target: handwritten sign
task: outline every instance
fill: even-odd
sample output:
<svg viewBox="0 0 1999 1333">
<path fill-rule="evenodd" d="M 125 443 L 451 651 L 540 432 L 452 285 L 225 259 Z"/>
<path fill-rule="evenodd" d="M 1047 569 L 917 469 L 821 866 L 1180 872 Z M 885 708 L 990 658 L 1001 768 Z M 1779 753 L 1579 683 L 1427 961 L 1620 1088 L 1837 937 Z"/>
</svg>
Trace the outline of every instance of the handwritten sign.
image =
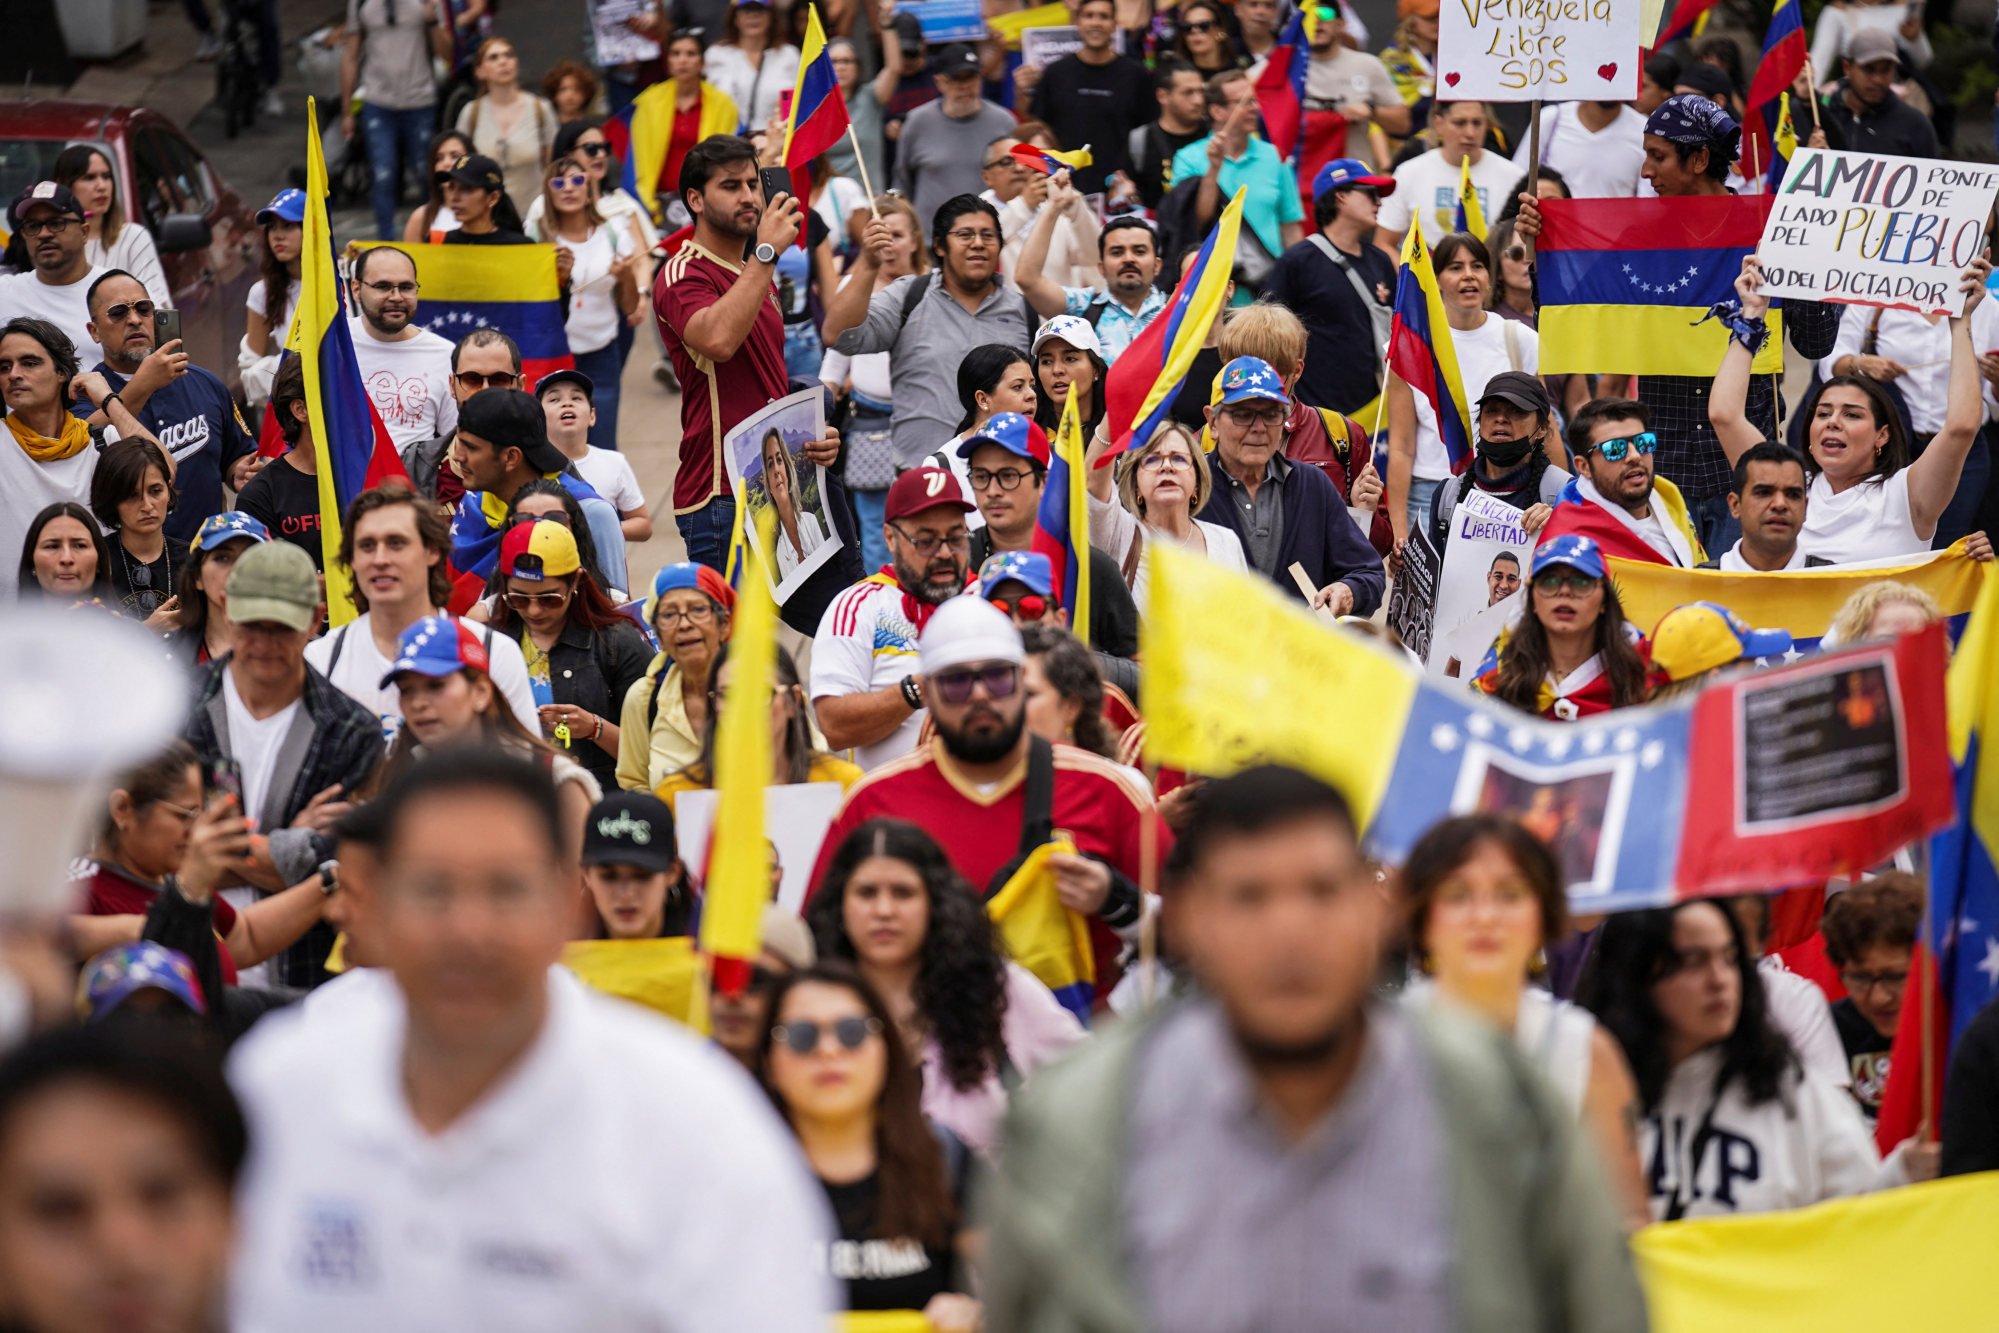
<svg viewBox="0 0 1999 1333">
<path fill-rule="evenodd" d="M 1522 589 L 1536 540 L 1522 527 L 1523 511 L 1502 499 L 1475 488 L 1452 511 L 1438 585 L 1432 627 L 1432 649 L 1427 659 L 1432 675 L 1450 674 L 1448 657 L 1436 651 L 1436 645 L 1446 642 L 1468 621 Z M 1478 658 L 1460 662 L 1463 675 L 1468 675 L 1478 666 Z M 1492 634 L 1477 647 L 1480 658 L 1500 626 L 1495 624 Z"/>
<path fill-rule="evenodd" d="M 1758 249 L 1769 295 L 1909 309 L 1923 313 L 1962 314 L 1965 295 L 1957 289 L 1960 275 L 1984 249 L 1986 220 L 1999 189 L 1999 167 L 1969 162 L 1918 159 L 1806 148 L 1793 157 L 1768 218 Z"/>
<path fill-rule="evenodd" d="M 1436 91 L 1439 99 L 1513 102 L 1539 100 L 1631 100 L 1638 90 L 1639 0 L 1443 0 Z"/>
</svg>

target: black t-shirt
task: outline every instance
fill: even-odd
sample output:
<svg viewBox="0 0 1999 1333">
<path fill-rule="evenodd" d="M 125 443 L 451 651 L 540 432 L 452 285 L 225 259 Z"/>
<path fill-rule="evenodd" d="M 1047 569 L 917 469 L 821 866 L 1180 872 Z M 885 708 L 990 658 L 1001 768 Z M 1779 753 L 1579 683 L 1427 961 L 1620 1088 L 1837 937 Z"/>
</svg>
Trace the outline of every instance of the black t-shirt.
<svg viewBox="0 0 1999 1333">
<path fill-rule="evenodd" d="M 1075 186 L 1084 194 L 1103 192 L 1108 174 L 1129 170 L 1128 141 L 1131 131 L 1151 119 L 1157 106 L 1151 77 L 1139 61 L 1117 53 L 1107 65 L 1090 65 L 1073 53 L 1046 66 L 1032 96 L 1033 115 L 1049 125 L 1063 149 L 1074 150 L 1090 144 L 1093 164 L 1073 172 Z"/>
<path fill-rule="evenodd" d="M 445 233 L 443 244 L 518 245 L 532 243 L 523 233 L 504 229 L 497 229 L 491 232 L 471 234 L 461 229 L 455 229 Z"/>
<path fill-rule="evenodd" d="M 849 1185 L 821 1181 L 837 1221 L 839 1238 L 830 1244 L 826 1257 L 825 1271 L 846 1285 L 848 1310 L 922 1310 L 935 1295 L 961 1289 L 953 1279 L 954 1255 L 948 1250 L 929 1247 L 910 1237 L 884 1238 L 875 1235 L 879 1196 L 878 1176 L 873 1174 Z"/>
<path fill-rule="evenodd" d="M 114 534 L 109 540 L 110 556 L 110 578 L 114 595 L 112 606 L 118 614 L 143 621 L 171 596 L 182 592 L 177 581 L 188 552 L 188 542 L 167 535 L 162 555 L 150 563 L 141 562 L 127 552 Z"/>
<path fill-rule="evenodd" d="M 1288 307 L 1300 317 L 1308 333 L 1304 369 L 1296 390 L 1299 398 L 1310 405 L 1353 414 L 1375 398 L 1384 349 L 1375 344 L 1373 321 L 1347 273 L 1308 239 L 1291 246 L 1277 260 L 1262 292 L 1269 299 Z M 1394 263 L 1373 244 L 1362 243 L 1359 255 L 1344 254 L 1365 286 L 1386 305 L 1392 302 L 1396 276 Z"/>
<path fill-rule="evenodd" d="M 1852 1092 L 1871 1125 L 1878 1116 L 1887 1078 L 1892 1038 L 1880 1034 L 1849 997 L 1834 1004 L 1831 1011 L 1842 1045 L 1847 1057 L 1852 1078 Z"/>
<path fill-rule="evenodd" d="M 1171 418 L 1198 433 L 1206 424 L 1204 409 L 1208 404 L 1214 380 L 1223 367 L 1218 347 L 1204 347 L 1199 349 L 1184 380 L 1176 394 L 1169 412 Z"/>
<path fill-rule="evenodd" d="M 323 570 L 321 542 L 319 489 L 316 475 L 307 474 L 292 466 L 288 456 L 273 460 L 248 482 L 238 496 L 237 508 L 264 523 L 273 535 L 305 550 L 312 558 L 316 568 Z"/>
<path fill-rule="evenodd" d="M 1204 126 L 1184 134 L 1168 131 L 1154 119 L 1146 128 L 1142 141 L 1146 150 L 1141 161 L 1132 162 L 1131 174 L 1141 199 L 1148 208 L 1157 210 L 1168 191 L 1172 160 L 1183 147 L 1209 136 L 1210 131 Z"/>
</svg>

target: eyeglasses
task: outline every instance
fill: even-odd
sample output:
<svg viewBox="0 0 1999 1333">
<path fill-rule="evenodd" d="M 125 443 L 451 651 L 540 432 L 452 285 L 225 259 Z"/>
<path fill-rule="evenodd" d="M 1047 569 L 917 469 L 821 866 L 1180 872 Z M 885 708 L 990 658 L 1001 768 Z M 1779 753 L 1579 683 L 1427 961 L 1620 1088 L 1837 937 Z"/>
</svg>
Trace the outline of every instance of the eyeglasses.
<svg viewBox="0 0 1999 1333">
<path fill-rule="evenodd" d="M 1222 408 L 1220 413 L 1238 427 L 1246 429 L 1259 424 L 1272 428 L 1280 427 L 1285 415 L 1282 408 L 1262 408 L 1237 405 Z"/>
<path fill-rule="evenodd" d="M 1010 154 L 996 157 L 982 164 L 982 170 L 990 170 L 1018 165 L 1016 160 Z"/>
<path fill-rule="evenodd" d="M 129 313 L 135 312 L 143 319 L 149 319 L 154 315 L 156 307 L 150 300 L 140 300 L 132 303 L 120 303 L 107 307 L 104 313 L 107 321 L 112 323 L 123 322 Z"/>
<path fill-rule="evenodd" d="M 488 388 L 497 388 L 502 389 L 514 387 L 520 380 L 520 376 L 512 372 L 499 372 L 491 374 L 461 371 L 456 373 L 455 378 L 462 387 L 475 392 Z"/>
<path fill-rule="evenodd" d="M 541 607 L 553 609 L 563 606 L 571 597 L 571 591 L 559 591 L 530 593 L 510 591 L 505 594 L 506 602 L 517 611 L 523 611 Z"/>
<path fill-rule="evenodd" d="M 48 219 L 23 221 L 17 230 L 30 238 L 59 235 L 72 225 L 81 225 L 78 219 L 66 215 Z"/>
<path fill-rule="evenodd" d="M 963 244 L 981 243 L 987 245 L 997 245 L 1001 239 L 998 232 L 987 229 L 974 230 L 961 228 L 949 231 L 944 235 Z"/>
<path fill-rule="evenodd" d="M 381 296 L 393 295 L 412 296 L 418 291 L 418 283 L 411 281 L 400 282 L 374 281 L 361 284 L 367 289 Z"/>
<path fill-rule="evenodd" d="M 898 525 L 891 523 L 890 527 L 910 546 L 919 558 L 928 560 L 941 548 L 946 546 L 956 549 L 969 549 L 969 532 L 963 528 L 938 536 L 913 537 Z"/>
<path fill-rule="evenodd" d="M 1842 970 L 1838 975 L 1849 993 L 1860 994 L 1873 990 L 1878 986 L 1892 993 L 1898 993 L 1904 990 L 1909 974 L 1906 970 L 1900 971 L 1874 973 Z"/>
<path fill-rule="evenodd" d="M 698 605 L 679 610 L 663 607 L 659 608 L 655 617 L 656 623 L 663 628 L 679 623 L 683 619 L 690 624 L 703 624 L 715 619 L 715 606 L 708 601 Z"/>
<path fill-rule="evenodd" d="M 1565 591 L 1580 595 L 1585 594 L 1597 586 L 1600 581 L 1580 570 L 1569 567 L 1557 566 L 1536 575 L 1533 580 L 1535 589 L 1543 593 L 1556 594 Z"/>
<path fill-rule="evenodd" d="M 1630 449 L 1635 448 L 1640 455 L 1652 455 L 1657 448 L 1657 437 L 1654 432 L 1646 431 L 1631 437 L 1610 439 L 1593 446 L 1593 450 L 1609 462 L 1623 461 Z"/>
<path fill-rule="evenodd" d="M 1142 457 L 1137 465 L 1141 471 L 1152 472 L 1168 470 L 1179 470 L 1194 471 L 1194 463 L 1190 457 L 1177 454 L 1151 453 Z"/>
<path fill-rule="evenodd" d="M 849 1052 L 856 1051 L 872 1037 L 880 1036 L 883 1030 L 880 1020 L 870 1016 L 850 1016 L 824 1024 L 809 1019 L 773 1026 L 770 1037 L 797 1055 L 809 1055 L 818 1050 L 824 1036 L 833 1036 L 841 1049 Z"/>
<path fill-rule="evenodd" d="M 594 143 L 592 144 L 578 144 L 574 146 L 575 150 L 592 157 L 606 156 L 611 152 L 611 146 L 607 143 Z"/>
<path fill-rule="evenodd" d="M 1526 257 L 1526 251 L 1524 246 L 1514 245 L 1509 247 L 1503 252 L 1506 259 L 1517 262 L 1524 261 Z"/>
<path fill-rule="evenodd" d="M 198 818 L 201 812 L 199 808 L 183 806 L 163 799 L 152 803 L 167 810 L 185 823 L 191 824 Z M 1857 989 L 1849 985 L 1848 990 Z"/>
<path fill-rule="evenodd" d="M 996 597 L 987 599 L 993 606 L 1005 613 L 1032 621 L 1038 621 L 1052 608 L 1058 605 L 1053 599 L 1037 594 L 1028 593 L 1012 599 Z"/>
<path fill-rule="evenodd" d="M 1010 491 L 1015 489 L 1032 474 L 1029 470 L 1007 467 L 998 469 L 973 468 L 968 471 L 968 476 L 974 490 L 984 490 L 991 484 L 996 482 L 1001 490 Z"/>
<path fill-rule="evenodd" d="M 577 189 L 582 188 L 588 184 L 588 176 L 580 174 L 566 176 L 550 177 L 549 184 L 553 189 Z"/>
<path fill-rule="evenodd" d="M 983 667 L 943 671 L 930 676 L 927 683 L 944 703 L 959 704 L 971 699 L 975 684 L 983 686 L 988 696 L 996 700 L 1010 697 L 1017 689 L 1020 668 L 1012 664 L 991 664 Z"/>
<path fill-rule="evenodd" d="M 1205 33 L 1213 30 L 1219 25 L 1212 21 L 1192 21 L 1181 25 L 1183 31 L 1190 33 Z"/>
</svg>

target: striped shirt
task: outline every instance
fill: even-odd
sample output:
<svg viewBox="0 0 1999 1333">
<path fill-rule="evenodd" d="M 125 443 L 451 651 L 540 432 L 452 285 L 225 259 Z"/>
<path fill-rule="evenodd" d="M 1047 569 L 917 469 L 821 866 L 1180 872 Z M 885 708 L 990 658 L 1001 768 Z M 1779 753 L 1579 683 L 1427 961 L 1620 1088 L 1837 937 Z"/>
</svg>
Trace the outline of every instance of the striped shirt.
<svg viewBox="0 0 1999 1333">
<path fill-rule="evenodd" d="M 814 638 L 808 695 L 813 699 L 864 694 L 894 685 L 918 670 L 918 627 L 907 617 L 901 585 L 874 575 L 836 596 L 824 614 Z M 911 752 L 917 745 L 926 711 L 912 711 L 895 730 L 875 743 L 854 747 L 852 760 L 866 771 Z"/>
</svg>

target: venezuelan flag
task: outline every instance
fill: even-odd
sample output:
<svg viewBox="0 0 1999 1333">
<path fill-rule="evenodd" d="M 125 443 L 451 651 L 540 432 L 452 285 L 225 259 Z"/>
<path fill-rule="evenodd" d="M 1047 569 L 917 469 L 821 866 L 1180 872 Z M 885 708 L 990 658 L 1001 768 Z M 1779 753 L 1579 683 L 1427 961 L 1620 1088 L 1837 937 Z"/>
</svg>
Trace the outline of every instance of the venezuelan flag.
<svg viewBox="0 0 1999 1333">
<path fill-rule="evenodd" d="M 1090 621 L 1088 559 L 1090 550 L 1085 470 L 1085 443 L 1074 393 L 1066 399 L 1054 446 L 1031 540 L 1032 549 L 1046 555 L 1062 580 L 1062 604 L 1069 609 L 1071 628 L 1087 641 Z"/>
<path fill-rule="evenodd" d="M 1754 187 L 1771 171 L 1775 155 L 1774 138 L 1781 109 L 1780 102 L 1809 58 L 1800 11 L 1800 0 L 1778 0 L 1746 100 L 1741 151 L 1742 175 Z"/>
<path fill-rule="evenodd" d="M 1313 5 L 1294 11 L 1276 46 L 1272 48 L 1256 80 L 1255 94 L 1267 137 L 1282 158 L 1290 158 L 1297 150 L 1303 115 L 1306 75 L 1310 58 L 1309 42 L 1317 24 Z"/>
<path fill-rule="evenodd" d="M 1087 922 L 1061 903 L 1047 859 L 1055 853 L 1075 854 L 1076 848 L 1066 836 L 1060 836 L 1030 853 L 1006 884 L 987 900 L 988 914 L 996 925 L 1008 956 L 1047 985 L 1061 1004 L 1088 1025 L 1095 991 L 1095 964 Z"/>
<path fill-rule="evenodd" d="M 1431 405 L 1454 472 L 1462 473 L 1472 460 L 1473 435 L 1464 386 L 1430 253 L 1418 227 L 1411 227 L 1405 235 L 1396 290 L 1388 357 L 1389 368 Z"/>
<path fill-rule="evenodd" d="M 1708 13 L 1716 4 L 1718 0 L 1679 0 L 1670 17 L 1649 50 L 1658 50 L 1682 38 L 1693 36 L 1704 26 L 1704 21 Z"/>
<path fill-rule="evenodd" d="M 1798 146 L 1795 124 L 1792 116 L 1789 92 L 1780 94 L 1772 156 L 1767 178 L 1766 191 L 1774 195 L 1780 189 L 1791 159 L 1795 156 Z"/>
<path fill-rule="evenodd" d="M 1454 226 L 1454 230 L 1471 234 L 1482 242 L 1488 238 L 1488 228 L 1478 196 L 1472 180 L 1470 159 L 1467 155 L 1461 162 L 1461 177 Z"/>
<path fill-rule="evenodd" d="M 351 337 L 327 209 L 328 177 L 313 99 L 308 99 L 306 211 L 303 230 L 300 293 L 287 349 L 301 358 L 309 423 L 317 452 L 321 539 L 329 619 L 335 627 L 352 620 L 357 614 L 352 597 L 352 572 L 338 560 L 345 508 L 361 492 L 391 477 L 408 478 L 392 440 L 368 398 Z"/>
<path fill-rule="evenodd" d="M 1772 202 L 1768 196 L 1720 196 L 1542 201 L 1543 229 L 1535 245 L 1540 296 L 1540 368 L 1543 373 L 1626 373 L 1644 375 L 1712 377 L 1725 351 L 1729 332 L 1717 320 L 1696 326 L 1714 303 L 1731 298 L 1743 256 L 1756 249 Z M 1782 372 L 1782 314 L 1772 309 L 1771 334 L 1753 365 L 1757 373 Z"/>
<path fill-rule="evenodd" d="M 1010 153 L 1020 165 L 1045 175 L 1052 175 L 1058 171 L 1079 169 L 1093 165 L 1093 157 L 1088 144 L 1079 150 L 1065 151 L 1045 150 L 1030 144 L 1021 143 L 1013 146 Z"/>
<path fill-rule="evenodd" d="M 530 391 L 543 375 L 574 366 L 565 328 L 566 313 L 560 294 L 553 245 L 479 246 L 437 245 L 398 245 L 415 263 L 421 288 L 418 323 L 452 343 L 478 328 L 492 328 L 509 335 L 520 348 L 524 388 Z"/>
<path fill-rule="evenodd" d="M 806 166 L 836 144 L 849 129 L 849 114 L 832 65 L 824 31 L 815 6 L 808 5 L 808 22 L 801 53 L 798 77 L 790 103 L 783 162 L 792 172 Z"/>
<path fill-rule="evenodd" d="M 1095 466 L 1106 466 L 1119 453 L 1150 436 L 1165 419 L 1227 297 L 1247 190 L 1238 188 L 1181 279 L 1168 305 L 1113 362 L 1105 383 L 1106 405 L 1103 428 L 1113 444 Z"/>
</svg>

